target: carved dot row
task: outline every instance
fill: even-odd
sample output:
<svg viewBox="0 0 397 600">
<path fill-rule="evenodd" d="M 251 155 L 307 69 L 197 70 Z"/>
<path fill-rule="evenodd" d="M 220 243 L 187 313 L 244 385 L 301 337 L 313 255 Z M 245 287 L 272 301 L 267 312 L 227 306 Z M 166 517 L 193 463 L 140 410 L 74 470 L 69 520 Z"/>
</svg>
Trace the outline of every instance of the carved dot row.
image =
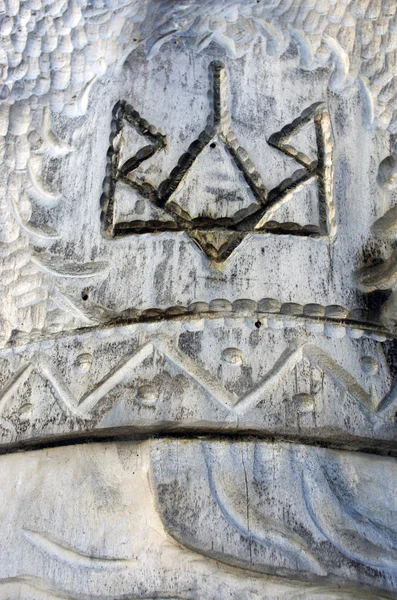
<svg viewBox="0 0 397 600">
<path fill-rule="evenodd" d="M 62 335 L 70 335 L 88 338 L 95 336 L 101 338 L 109 337 L 115 334 L 130 335 L 143 325 L 148 329 L 159 328 L 166 322 L 168 332 L 175 327 L 175 334 L 180 330 L 180 323 L 186 331 L 199 331 L 209 327 L 232 326 L 239 318 L 248 326 L 260 329 L 278 329 L 303 327 L 312 333 L 325 335 L 331 338 L 342 338 L 346 335 L 353 339 L 365 337 L 382 342 L 395 336 L 379 324 L 364 321 L 365 311 L 358 309 L 349 312 L 346 308 L 336 305 L 324 306 L 317 304 L 302 305 L 295 303 L 282 303 L 272 298 L 258 301 L 239 299 L 232 303 L 224 299 L 217 299 L 210 302 L 196 302 L 187 307 L 175 306 L 166 309 L 150 308 L 142 311 L 132 308 L 119 315 L 117 319 L 98 326 L 90 326 L 69 332 L 63 331 Z M 2 351 L 18 351 L 31 344 L 51 342 L 61 333 L 58 329 L 54 331 L 50 329 L 38 330 L 33 329 L 30 334 L 23 331 L 15 332 L 13 342 Z"/>
<path fill-rule="evenodd" d="M 239 299 L 233 302 L 223 299 L 215 299 L 208 303 L 204 302 L 196 302 L 187 307 L 179 306 L 170 307 L 166 309 L 152 308 L 141 311 L 128 310 L 127 312 L 132 322 L 131 327 L 135 323 L 151 321 L 155 323 L 164 320 L 184 320 L 186 328 L 196 329 L 203 325 L 200 321 L 225 318 L 247 317 L 257 319 L 255 325 L 259 330 L 262 326 L 277 329 L 304 326 L 313 333 L 323 333 L 329 337 L 341 338 L 345 335 L 354 339 L 364 336 L 380 341 L 385 341 L 390 336 L 381 325 L 369 321 L 365 311 L 358 309 L 350 311 L 343 307 L 338 305 L 323 306 L 319 304 L 282 303 L 274 299 L 266 298 L 258 302 L 248 299 Z"/>
</svg>

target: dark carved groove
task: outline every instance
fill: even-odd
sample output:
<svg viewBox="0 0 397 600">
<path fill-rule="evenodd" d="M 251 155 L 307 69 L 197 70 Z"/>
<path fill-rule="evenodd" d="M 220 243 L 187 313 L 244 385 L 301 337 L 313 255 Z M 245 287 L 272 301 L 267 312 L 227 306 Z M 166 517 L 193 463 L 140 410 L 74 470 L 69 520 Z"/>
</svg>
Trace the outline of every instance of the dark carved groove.
<svg viewBox="0 0 397 600">
<path fill-rule="evenodd" d="M 226 106 L 227 100 L 226 72 L 223 64 L 215 60 L 210 66 L 212 77 L 212 109 L 210 122 L 197 138 L 181 156 L 169 175 L 157 188 L 150 182 L 134 179 L 134 171 L 144 162 L 166 147 L 166 136 L 160 133 L 139 115 L 137 111 L 123 101 L 116 104 L 113 114 L 107 173 L 103 186 L 102 200 L 104 232 L 109 237 L 168 232 L 186 232 L 211 260 L 222 262 L 227 259 L 248 233 L 267 233 L 310 237 L 331 236 L 336 232 L 328 227 L 333 218 L 330 194 L 331 165 L 326 163 L 330 153 L 330 140 L 323 121 L 328 116 L 321 101 L 304 110 L 300 116 L 269 137 L 268 144 L 295 160 L 303 167 L 270 191 L 266 189 L 257 170 L 231 128 Z M 208 216 L 193 217 L 171 200 L 199 155 L 215 136 L 224 144 L 232 159 L 243 176 L 257 203 L 227 218 L 212 218 Z M 316 178 L 319 192 L 319 225 L 290 223 L 271 221 L 261 224 L 268 214 L 284 201 L 289 193 L 312 178 Z M 155 206 L 162 209 L 172 217 L 173 221 L 151 220 L 144 221 L 138 220 L 116 223 L 114 201 L 116 181 L 123 181 Z M 124 120 L 150 141 L 150 145 L 144 147 L 122 165 L 118 167 L 119 151 L 113 142 L 122 130 Z M 285 142 L 313 119 L 315 127 L 318 160 L 314 161 Z M 209 241 L 203 242 L 201 234 L 212 230 L 216 233 L 230 231 L 227 242 L 217 248 Z"/>
</svg>

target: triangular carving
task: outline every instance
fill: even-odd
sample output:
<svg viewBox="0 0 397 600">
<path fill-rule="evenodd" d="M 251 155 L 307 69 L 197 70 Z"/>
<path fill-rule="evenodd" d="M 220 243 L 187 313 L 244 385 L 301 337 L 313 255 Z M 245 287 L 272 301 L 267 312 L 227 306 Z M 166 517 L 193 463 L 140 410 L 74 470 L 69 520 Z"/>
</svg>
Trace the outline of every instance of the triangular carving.
<svg viewBox="0 0 397 600">
<path fill-rule="evenodd" d="M 172 216 L 163 209 L 157 206 L 152 202 L 143 196 L 134 185 L 135 184 L 124 179 L 117 181 L 114 194 L 115 202 L 115 222 L 118 224 L 128 222 L 130 228 L 135 227 L 138 234 L 141 227 L 147 227 L 154 223 L 160 227 L 162 223 L 166 223 L 170 228 L 175 221 Z"/>
<path fill-rule="evenodd" d="M 296 171 L 288 178 L 283 181 L 275 188 L 269 192 L 268 210 L 266 216 L 275 212 L 278 207 L 287 201 L 292 203 L 298 191 L 309 182 L 316 181 L 318 212 L 315 221 L 306 224 L 318 227 L 318 233 L 323 236 L 333 235 L 335 226 L 334 215 L 334 207 L 332 201 L 332 159 L 330 139 L 330 119 L 323 102 L 317 102 L 302 112 L 300 116 L 277 132 L 271 135 L 268 140 L 269 144 L 297 162 L 302 168 Z M 265 222 L 262 217 L 261 225 Z M 309 136 L 308 129 L 312 130 Z"/>
<path fill-rule="evenodd" d="M 324 106 L 324 102 L 317 102 L 302 112 L 300 116 L 290 123 L 286 125 L 279 131 L 270 136 L 268 143 L 281 151 L 288 156 L 292 158 L 302 165 L 305 169 L 311 169 L 318 160 L 318 156 L 311 158 L 304 152 L 290 143 L 291 139 L 294 138 L 297 140 L 299 135 L 308 124 L 312 124 L 315 126 L 318 121 L 321 117 L 321 112 Z M 319 149 L 317 143 L 317 156 Z"/>
<path fill-rule="evenodd" d="M 257 169 L 233 131 L 228 110 L 226 70 L 222 63 L 215 61 L 210 65 L 212 76 L 212 110 L 206 127 L 180 157 L 177 164 L 163 181 L 157 185 L 147 178 L 147 171 L 140 167 L 166 146 L 166 136 L 160 133 L 124 101 L 115 106 L 112 128 L 111 143 L 108 153 L 108 172 L 102 197 L 104 231 L 110 237 L 144 233 L 175 232 L 186 231 L 198 244 L 208 258 L 219 263 L 226 260 L 247 234 L 264 232 L 304 236 L 333 236 L 336 230 L 335 209 L 332 199 L 332 149 L 330 119 L 323 103 L 313 104 L 296 119 L 271 136 L 267 143 L 297 162 L 300 168 L 269 192 L 266 188 Z M 170 218 L 140 218 L 136 215 L 117 221 L 116 198 L 116 186 L 121 180 L 149 203 L 169 214 Z M 308 183 L 316 182 L 317 198 L 309 193 L 307 200 L 308 205 L 317 200 L 316 217 L 302 223 L 303 217 L 293 221 L 277 220 L 273 215 L 286 204 L 301 203 Z M 135 140 L 136 150 L 128 159 L 124 151 L 120 154 L 120 137 L 126 121 L 148 144 L 142 146 Z M 230 243 L 208 243 L 215 230 L 233 232 L 229 235 L 218 235 L 219 239 L 227 237 Z"/>
<path fill-rule="evenodd" d="M 202 150 L 167 204 L 172 206 L 177 211 L 179 207 L 185 218 L 190 219 L 204 218 L 213 219 L 230 219 L 230 223 L 239 211 L 248 211 L 258 207 L 258 203 L 255 199 L 250 188 L 246 182 L 242 173 L 231 156 L 227 147 L 219 135 L 216 135 Z"/>
<path fill-rule="evenodd" d="M 308 166 L 318 160 L 318 145 L 315 122 L 312 118 L 308 123 L 304 123 L 293 132 L 289 137 L 288 144 L 294 148 L 297 152 L 306 156 L 308 160 Z M 318 107 L 320 108 L 324 105 L 318 102 Z"/>
<path fill-rule="evenodd" d="M 319 211 L 319 194 L 317 182 L 315 178 L 310 178 L 303 182 L 288 194 L 284 195 L 284 200 L 269 210 L 263 220 L 259 222 L 257 227 L 263 227 L 272 228 L 280 227 L 281 224 L 293 227 L 311 227 L 312 231 L 320 232 Z"/>
<path fill-rule="evenodd" d="M 155 353 L 160 359 L 170 363 L 178 370 L 201 387 L 206 396 L 230 411 L 241 415 L 259 404 L 274 393 L 282 380 L 288 377 L 297 364 L 305 358 L 315 367 L 323 371 L 333 379 L 337 385 L 350 395 L 370 414 L 376 413 L 378 404 L 377 398 L 361 386 L 356 379 L 335 361 L 323 349 L 311 344 L 289 348 L 281 355 L 263 378 L 239 397 L 234 393 L 228 391 L 218 378 L 212 375 L 196 361 L 190 358 L 186 354 L 169 342 L 160 340 L 145 344 L 126 356 L 90 390 L 79 398 L 72 392 L 62 376 L 52 364 L 51 366 L 43 355 L 34 364 L 28 363 L 19 370 L 3 389 L 0 395 L 0 416 L 6 412 L 15 394 L 30 378 L 32 374 L 36 372 L 49 383 L 53 393 L 60 407 L 66 414 L 70 414 L 77 418 L 86 420 L 91 419 L 108 393 L 131 376 L 136 377 L 137 368 Z"/>
<path fill-rule="evenodd" d="M 137 137 L 128 132 L 130 126 L 142 137 L 142 140 L 147 142 L 135 150 L 134 154 L 123 160 L 122 153 L 120 156 L 121 160 L 118 169 L 121 175 L 133 177 L 142 163 L 147 161 L 158 152 L 166 147 L 166 137 L 159 132 L 136 112 L 133 107 L 123 102 L 120 108 L 120 112 L 117 116 L 117 123 L 119 131 L 123 137 L 129 137 L 132 144 Z M 127 143 L 127 149 L 129 144 Z"/>
<path fill-rule="evenodd" d="M 148 201 L 152 202 L 156 206 L 160 206 L 158 188 L 143 176 L 139 169 L 141 165 L 150 159 L 158 152 L 166 147 L 166 136 L 159 132 L 143 118 L 139 114 L 132 106 L 123 101 L 117 103 L 113 110 L 112 129 L 107 157 L 108 161 L 107 173 L 103 185 L 104 191 L 101 200 L 103 211 L 103 218 L 104 230 L 109 236 L 114 237 L 116 229 L 121 227 L 121 233 L 125 228 L 124 223 L 117 224 L 116 189 L 118 183 L 122 182 Z M 132 154 L 127 157 L 122 147 L 123 136 L 126 147 L 136 144 Z M 140 137 L 146 144 L 139 145 Z M 136 131 L 135 136 L 131 131 L 131 127 Z M 149 224 L 153 226 L 152 220 L 148 220 Z"/>
<path fill-rule="evenodd" d="M 207 257 L 215 262 L 221 262 L 232 253 L 235 248 L 240 244 L 244 235 L 236 232 L 225 229 L 211 229 L 209 230 L 195 229 L 188 233 L 190 237 L 205 254 Z"/>
</svg>

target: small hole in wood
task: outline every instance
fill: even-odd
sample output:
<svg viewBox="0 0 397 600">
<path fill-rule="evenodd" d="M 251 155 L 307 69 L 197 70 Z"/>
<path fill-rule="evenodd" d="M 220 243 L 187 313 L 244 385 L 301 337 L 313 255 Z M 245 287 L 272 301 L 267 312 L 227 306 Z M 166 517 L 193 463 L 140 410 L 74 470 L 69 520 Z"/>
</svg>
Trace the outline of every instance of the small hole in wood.
<svg viewBox="0 0 397 600">
<path fill-rule="evenodd" d="M 216 148 L 217 144 L 214 142 L 213 141 L 210 145 L 211 148 Z"/>
<path fill-rule="evenodd" d="M 255 326 L 258 330 L 262 325 L 261 320 L 260 322 L 259 320 L 255 322 Z"/>
<path fill-rule="evenodd" d="M 88 299 L 89 295 L 88 293 L 88 289 L 87 291 L 86 289 L 82 291 L 81 296 L 83 301 L 89 300 Z"/>
</svg>

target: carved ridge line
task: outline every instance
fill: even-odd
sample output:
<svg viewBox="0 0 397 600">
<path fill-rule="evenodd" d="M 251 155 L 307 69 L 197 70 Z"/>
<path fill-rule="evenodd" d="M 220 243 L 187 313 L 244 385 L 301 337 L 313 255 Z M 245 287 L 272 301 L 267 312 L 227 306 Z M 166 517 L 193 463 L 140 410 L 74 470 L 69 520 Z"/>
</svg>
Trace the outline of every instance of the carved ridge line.
<svg viewBox="0 0 397 600">
<path fill-rule="evenodd" d="M 30 363 L 22 367 L 8 383 L 3 389 L 0 394 L 0 414 L 2 414 L 8 402 L 11 398 L 16 390 L 27 381 L 33 369 L 33 365 Z"/>
<path fill-rule="evenodd" d="M 161 342 L 148 342 L 134 352 L 119 363 L 100 381 L 92 391 L 84 395 L 78 400 L 61 377 L 54 367 L 49 367 L 44 358 L 37 359 L 36 365 L 29 364 L 24 370 L 29 370 L 29 376 L 34 368 L 48 380 L 61 403 L 63 405 L 77 417 L 85 419 L 92 418 L 90 412 L 94 409 L 102 398 L 122 381 L 129 371 L 146 358 L 156 349 L 167 359 L 184 372 L 197 383 L 216 401 L 231 410 L 236 401 L 235 394 L 229 394 L 219 381 L 187 356 L 183 355 L 180 351 Z M 21 383 L 19 375 L 10 382 L 8 388 L 13 394 Z"/>
<path fill-rule="evenodd" d="M 325 537 L 341 552 L 353 560 L 358 561 L 373 568 L 389 571 L 395 567 L 397 553 L 395 548 L 396 542 L 396 533 L 383 523 L 377 523 L 367 514 L 359 512 L 356 507 L 348 504 L 346 498 L 342 499 L 338 490 L 324 467 L 314 463 L 312 459 L 306 458 L 306 467 L 303 472 L 302 487 L 306 507 L 314 523 Z M 350 531 L 356 531 L 356 536 L 349 536 Z"/>
<path fill-rule="evenodd" d="M 34 577 L 30 575 L 21 574 L 13 577 L 9 577 L 0 579 L 0 600 L 10 600 L 10 593 L 13 594 L 11 597 L 18 597 L 25 586 L 30 593 L 34 594 L 35 600 L 45 600 L 50 596 L 52 600 L 73 600 L 77 600 L 76 596 L 69 595 L 65 596 L 64 592 L 59 589 L 50 588 L 42 578 Z M 88 600 L 86 596 L 80 596 L 80 600 Z"/>
<path fill-rule="evenodd" d="M 43 358 L 36 360 L 36 370 L 49 381 L 53 388 L 53 393 L 61 402 L 60 406 L 64 405 L 75 417 L 86 418 L 86 415 L 78 408 L 78 404 L 76 398 L 55 368 L 49 366 Z"/>
<path fill-rule="evenodd" d="M 153 308 L 140 311 L 136 309 L 129 309 L 125 312 L 132 311 L 138 313 L 132 317 L 127 318 L 117 314 L 113 317 L 105 318 L 100 324 L 52 333 L 39 333 L 27 342 L 19 343 L 15 341 L 8 342 L 0 351 L 0 355 L 16 348 L 23 348 L 46 341 L 65 339 L 75 336 L 94 334 L 100 335 L 101 331 L 111 332 L 111 330 L 128 335 L 133 327 L 146 324 L 179 323 L 200 322 L 208 320 L 226 319 L 239 320 L 252 319 L 260 327 L 272 329 L 281 329 L 301 326 L 309 328 L 316 327 L 315 333 L 329 337 L 342 337 L 339 333 L 344 329 L 347 336 L 353 339 L 365 337 L 381 342 L 396 338 L 397 332 L 389 330 L 381 324 L 367 322 L 351 317 L 342 317 L 312 316 L 304 314 L 289 314 L 278 311 L 244 310 L 234 311 L 230 309 L 211 311 L 210 309 L 197 311 L 181 306 L 176 306 L 163 309 Z"/>
<path fill-rule="evenodd" d="M 367 393 L 364 389 L 351 374 L 342 367 L 325 352 L 317 346 L 308 344 L 304 348 L 304 354 L 311 362 L 318 365 L 322 370 L 328 374 L 340 385 L 354 397 L 371 413 L 377 412 L 379 407 L 377 399 L 375 395 L 371 393 Z"/>
<path fill-rule="evenodd" d="M 287 529 L 281 522 L 261 516 L 264 525 L 262 531 L 256 526 L 249 522 L 245 525 L 240 516 L 236 514 L 228 504 L 227 500 L 220 490 L 221 487 L 214 473 L 213 462 L 211 453 L 206 442 L 201 442 L 201 446 L 203 450 L 204 458 L 207 469 L 210 490 L 212 496 L 218 505 L 221 512 L 228 523 L 249 540 L 251 545 L 252 541 L 262 544 L 268 547 L 275 548 L 291 559 L 295 560 L 302 568 L 306 567 L 308 571 L 311 571 L 320 576 L 326 576 L 327 572 L 316 557 L 297 534 Z M 288 570 L 293 570 L 286 567 L 284 568 Z"/>
<path fill-rule="evenodd" d="M 310 344 L 304 344 L 298 348 L 288 349 L 278 358 L 276 362 L 264 378 L 257 383 L 247 394 L 238 399 L 237 403 L 234 405 L 238 413 L 243 413 L 250 407 L 257 404 L 264 398 L 265 394 L 271 393 L 273 389 L 279 382 L 281 377 L 291 371 L 300 360 L 304 357 L 308 358 L 310 362 L 324 371 L 332 377 L 336 383 L 352 396 L 369 412 L 373 415 L 377 410 L 377 401 L 372 395 L 366 392 L 353 376 L 336 362 L 329 355 L 316 345 Z"/>
<path fill-rule="evenodd" d="M 268 372 L 263 379 L 258 382 L 247 394 L 238 399 L 234 406 L 237 413 L 241 414 L 251 407 L 259 403 L 263 398 L 265 394 L 271 394 L 273 390 L 279 383 L 281 376 L 290 372 L 303 356 L 303 346 L 296 348 L 287 348 L 277 360 L 273 366 Z"/>
<path fill-rule="evenodd" d="M 81 551 L 63 544 L 53 539 L 48 535 L 44 535 L 38 532 L 24 528 L 23 533 L 24 537 L 34 546 L 42 552 L 49 556 L 57 559 L 77 566 L 93 568 L 127 568 L 136 565 L 139 561 L 136 559 L 126 558 L 126 559 L 110 557 L 90 555 Z"/>
<path fill-rule="evenodd" d="M 91 418 L 90 412 L 104 396 L 123 380 L 128 371 L 151 354 L 154 347 L 152 343 L 147 343 L 131 355 L 126 358 L 107 374 L 96 386 L 92 391 L 84 395 L 78 400 L 53 366 L 50 367 L 44 358 L 40 357 L 36 362 L 35 367 L 39 373 L 45 377 L 53 387 L 57 397 L 64 406 L 77 417 L 85 419 Z M 13 391 L 20 385 L 16 380 L 13 386 Z"/>
<path fill-rule="evenodd" d="M 83 409 L 85 413 L 90 412 L 104 395 L 110 391 L 123 380 L 128 371 L 133 367 L 146 358 L 153 352 L 154 344 L 150 343 L 147 343 L 131 355 L 122 363 L 115 366 L 115 368 L 106 375 L 93 391 L 82 397 L 78 404 L 79 404 L 79 408 Z"/>
<path fill-rule="evenodd" d="M 378 413 L 382 413 L 394 408 L 397 400 L 397 382 L 395 379 L 389 392 L 380 402 L 377 409 Z"/>
<path fill-rule="evenodd" d="M 66 433 L 20 440 L 8 443 L 0 443 L 0 455 L 11 454 L 20 450 L 33 450 L 45 448 L 60 447 L 71 444 L 76 445 L 94 443 L 101 441 L 113 442 L 124 441 L 144 441 L 162 438 L 192 440 L 225 441 L 240 442 L 267 441 L 271 443 L 284 443 L 304 445 L 310 447 L 316 447 L 388 457 L 397 458 L 397 446 L 396 441 L 344 433 L 338 438 L 333 431 L 328 438 L 321 432 L 304 435 L 300 430 L 296 433 L 291 431 L 287 432 L 269 428 L 261 432 L 251 427 L 236 429 L 236 422 L 229 422 L 220 430 L 218 422 L 212 425 L 207 423 L 203 426 L 192 426 L 186 423 L 177 426 L 166 424 L 149 428 L 137 426 L 119 427 Z"/>
<path fill-rule="evenodd" d="M 79 592 L 77 597 L 71 590 L 55 588 L 47 584 L 43 578 L 33 576 L 26 574 L 22 574 L 11 577 L 7 577 L 0 579 L 0 600 L 10 600 L 10 597 L 14 598 L 21 597 L 21 590 L 24 598 L 27 597 L 20 588 L 25 587 L 26 591 L 34 594 L 34 600 L 93 600 L 92 594 L 87 595 Z M 150 596 L 128 595 L 128 600 L 194 600 L 190 597 L 160 592 Z M 125 594 L 115 596 L 112 595 L 112 600 L 126 600 Z M 28 597 L 33 599 L 33 596 Z"/>
<path fill-rule="evenodd" d="M 232 409 L 238 400 L 237 396 L 233 393 L 229 393 L 219 382 L 217 378 L 213 376 L 196 362 L 180 351 L 175 347 L 166 347 L 164 343 L 156 342 L 155 345 L 159 351 L 179 368 L 185 372 L 208 393 L 210 394 L 212 398 L 225 407 Z"/>
</svg>

